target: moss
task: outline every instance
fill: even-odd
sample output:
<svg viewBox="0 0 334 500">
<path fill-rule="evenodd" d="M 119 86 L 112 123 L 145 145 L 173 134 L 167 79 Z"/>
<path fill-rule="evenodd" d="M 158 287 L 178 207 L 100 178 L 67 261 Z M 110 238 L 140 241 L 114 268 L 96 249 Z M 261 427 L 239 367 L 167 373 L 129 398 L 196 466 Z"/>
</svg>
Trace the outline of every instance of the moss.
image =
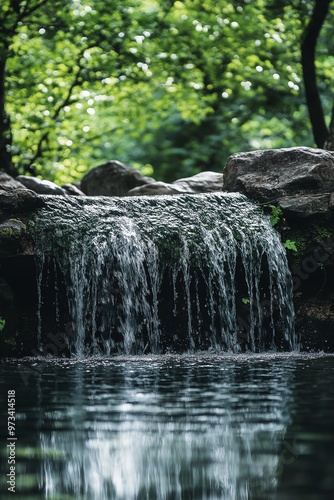
<svg viewBox="0 0 334 500">
<path fill-rule="evenodd" d="M 24 231 L 26 231 L 27 228 L 25 223 L 22 220 L 18 219 L 12 218 L 8 220 L 8 222 L 14 224 L 19 227 Z"/>
<path fill-rule="evenodd" d="M 6 221 L 0 226 L 0 235 L 3 239 L 18 240 L 26 230 L 26 226 L 21 220 L 15 219 L 10 219 Z"/>
<path fill-rule="evenodd" d="M 9 346 L 16 347 L 17 345 L 16 339 L 12 337 L 8 338 L 6 338 L 4 339 L 4 343 Z"/>
<path fill-rule="evenodd" d="M 290 241 L 288 240 L 295 242 L 295 243 L 297 250 L 299 256 L 303 255 L 307 250 L 307 248 L 309 245 L 312 239 L 309 234 L 305 233 L 306 232 L 302 231 L 296 230 L 298 231 L 289 231 L 287 236 L 288 236 L 287 240 Z"/>
<path fill-rule="evenodd" d="M 6 324 L 6 320 L 0 315 L 0 331 L 1 333 L 4 329 Z"/>
<path fill-rule="evenodd" d="M 303 256 L 312 250 L 312 248 L 322 242 L 326 242 L 330 238 L 334 238 L 334 228 L 332 223 L 324 221 L 319 221 L 319 222 L 298 227 L 285 228 L 282 232 L 282 240 L 284 241 L 289 240 L 296 243 L 295 244 L 297 248 L 297 253 L 295 257 L 298 262 L 303 258 Z"/>
<path fill-rule="evenodd" d="M 0 236 L 2 236 L 8 238 L 12 237 L 14 233 L 13 228 L 9 227 L 2 227 L 4 228 L 0 228 Z"/>
<path fill-rule="evenodd" d="M 312 231 L 314 235 L 315 241 L 318 243 L 334 236 L 334 230 L 327 227 L 324 227 L 319 225 L 315 225 L 312 229 Z"/>
</svg>

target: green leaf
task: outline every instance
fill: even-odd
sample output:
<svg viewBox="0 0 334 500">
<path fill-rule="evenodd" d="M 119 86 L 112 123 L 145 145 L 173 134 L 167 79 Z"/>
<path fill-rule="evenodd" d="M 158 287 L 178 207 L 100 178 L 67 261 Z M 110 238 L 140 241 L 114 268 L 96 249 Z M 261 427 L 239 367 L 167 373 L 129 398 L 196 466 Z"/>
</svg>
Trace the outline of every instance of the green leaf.
<svg viewBox="0 0 334 500">
<path fill-rule="evenodd" d="M 4 319 L 0 316 L 0 332 L 2 332 L 6 324 L 6 320 Z"/>
<path fill-rule="evenodd" d="M 292 251 L 297 253 L 298 251 L 295 241 L 289 240 L 289 239 L 284 242 L 284 247 L 287 249 L 292 250 Z"/>
<path fill-rule="evenodd" d="M 271 209 L 270 221 L 272 226 L 275 227 L 273 226 L 277 225 L 280 220 L 280 218 L 282 214 L 283 213 L 281 208 L 277 206 L 273 205 L 269 205 L 269 206 Z"/>
</svg>

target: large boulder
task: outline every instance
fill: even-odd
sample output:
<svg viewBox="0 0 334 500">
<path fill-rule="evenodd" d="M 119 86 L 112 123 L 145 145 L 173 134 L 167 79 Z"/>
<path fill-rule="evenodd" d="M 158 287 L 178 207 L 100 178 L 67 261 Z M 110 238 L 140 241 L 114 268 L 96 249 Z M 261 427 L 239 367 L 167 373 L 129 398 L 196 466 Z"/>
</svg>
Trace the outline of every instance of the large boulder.
<svg viewBox="0 0 334 500">
<path fill-rule="evenodd" d="M 38 194 L 55 195 L 65 195 L 68 193 L 64 189 L 52 182 L 47 180 L 42 180 L 36 177 L 30 176 L 21 175 L 16 178 L 17 182 L 18 181 L 26 187 L 26 188 L 31 190 Z"/>
<path fill-rule="evenodd" d="M 93 196 L 123 196 L 132 189 L 139 186 L 146 185 L 155 182 L 154 179 L 148 177 L 142 176 L 140 172 L 127 165 L 115 160 L 113 160 L 92 169 L 86 173 L 81 182 L 81 189 L 86 195 Z"/>
<path fill-rule="evenodd" d="M 209 171 L 205 171 L 190 177 L 177 180 L 170 184 L 162 182 L 156 182 L 130 190 L 127 194 L 127 196 L 156 195 L 160 195 L 181 194 L 188 193 L 192 194 L 199 193 L 207 193 L 211 192 L 222 191 L 223 187 L 223 174 Z"/>
<path fill-rule="evenodd" d="M 334 191 L 334 152 L 304 147 L 288 148 L 238 153 L 231 155 L 224 170 L 224 189 L 228 191 L 239 191 L 256 200 L 263 202 L 275 201 L 281 197 L 303 195 L 312 193 L 317 194 L 328 193 Z"/>
</svg>

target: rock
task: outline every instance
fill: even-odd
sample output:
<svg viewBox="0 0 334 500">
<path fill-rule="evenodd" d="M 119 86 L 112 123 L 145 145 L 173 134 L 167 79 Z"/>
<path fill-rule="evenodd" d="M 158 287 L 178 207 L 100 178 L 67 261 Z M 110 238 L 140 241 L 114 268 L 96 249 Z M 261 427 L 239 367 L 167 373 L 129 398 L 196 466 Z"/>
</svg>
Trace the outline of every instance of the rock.
<svg viewBox="0 0 334 500">
<path fill-rule="evenodd" d="M 333 212 L 334 206 L 330 204 L 331 198 L 331 193 L 327 193 L 323 194 L 314 194 L 299 196 L 294 196 L 284 197 L 279 200 L 278 204 L 284 212 L 284 215 L 290 218 L 307 218 L 320 215 L 325 217 L 328 220 L 333 217 Z"/>
<path fill-rule="evenodd" d="M 153 183 L 134 188 L 127 192 L 125 196 L 140 196 L 147 195 L 151 196 L 160 195 L 173 195 L 177 194 L 188 193 L 189 191 L 175 184 L 170 184 L 163 182 L 158 181 Z"/>
<path fill-rule="evenodd" d="M 43 206 L 44 202 L 35 192 L 28 189 L 22 186 L 22 188 L 16 189 L 12 187 L 8 187 L 4 185 L 0 185 L 0 210 L 11 211 L 15 212 L 23 210 L 31 210 L 37 207 Z"/>
<path fill-rule="evenodd" d="M 0 188 L 0 210 L 12 210 L 16 211 L 18 207 L 18 198 L 15 191 L 10 189 L 3 189 L 1 185 Z"/>
<path fill-rule="evenodd" d="M 16 240 L 20 238 L 26 229 L 26 227 L 24 223 L 20 220 L 16 219 L 10 219 L 0 224 L 0 237 L 5 239 Z"/>
<path fill-rule="evenodd" d="M 219 191 L 223 191 L 223 180 L 224 174 L 211 171 L 205 171 L 190 177 L 177 180 L 172 183 L 173 186 L 177 185 L 179 187 L 193 193 L 206 193 Z"/>
<path fill-rule="evenodd" d="M 177 180 L 170 184 L 162 182 L 157 182 L 132 189 L 127 194 L 127 196 L 158 195 L 166 195 L 188 193 L 192 194 L 199 193 L 204 193 L 221 191 L 223 187 L 223 174 L 214 172 L 205 171 L 188 178 L 184 178 Z"/>
<path fill-rule="evenodd" d="M 51 181 L 44 180 L 38 179 L 40 178 L 30 176 L 20 175 L 15 179 L 24 185 L 27 188 L 33 191 L 38 194 L 55 195 L 65 195 L 67 194 L 65 190 Z"/>
<path fill-rule="evenodd" d="M 16 180 L 12 177 L 4 172 L 0 172 L 0 190 L 2 187 L 13 188 L 25 189 L 25 187 L 23 184 Z"/>
<path fill-rule="evenodd" d="M 81 182 L 81 189 L 86 195 L 93 196 L 123 196 L 129 191 L 136 187 L 153 183 L 154 179 L 142 176 L 140 172 L 127 165 L 115 160 L 112 160 L 108 162 L 92 169 L 86 173 Z"/>
<path fill-rule="evenodd" d="M 329 294 L 321 300 L 318 300 L 316 296 L 311 299 L 307 300 L 296 307 L 296 329 L 301 337 L 301 350 L 303 351 L 333 353 L 334 351 L 334 337 L 328 332 L 333 332 L 334 318 L 333 295 Z"/>
<path fill-rule="evenodd" d="M 15 219 L 10 219 L 0 224 L 0 255 L 4 255 L 11 254 L 15 253 L 20 247 L 20 241 L 26 230 L 26 226 L 22 221 Z"/>
<path fill-rule="evenodd" d="M 73 184 L 67 183 L 69 184 L 66 184 L 62 185 L 62 190 L 63 188 L 66 192 L 66 194 L 74 196 L 85 196 L 85 195 L 78 187 Z"/>
<path fill-rule="evenodd" d="M 224 171 L 224 189 L 228 191 L 239 191 L 258 201 L 265 202 L 274 201 L 279 198 L 287 196 L 294 196 L 312 193 L 319 194 L 334 191 L 334 152 L 304 147 L 298 147 L 240 153 L 230 156 Z"/>
<path fill-rule="evenodd" d="M 0 303 L 3 302 L 7 304 L 8 304 L 12 303 L 14 299 L 14 295 L 11 289 L 6 281 L 0 275 Z"/>
</svg>

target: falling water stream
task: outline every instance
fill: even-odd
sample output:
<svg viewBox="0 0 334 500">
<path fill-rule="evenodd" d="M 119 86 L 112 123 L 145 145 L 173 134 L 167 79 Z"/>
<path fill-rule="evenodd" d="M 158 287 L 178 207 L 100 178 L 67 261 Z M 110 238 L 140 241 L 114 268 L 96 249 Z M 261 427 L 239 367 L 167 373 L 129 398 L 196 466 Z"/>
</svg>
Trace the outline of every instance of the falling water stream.
<svg viewBox="0 0 334 500">
<path fill-rule="evenodd" d="M 43 306 L 47 313 L 48 326 L 52 315 L 56 325 L 61 302 L 56 288 L 50 298 L 50 287 L 42 286 L 50 272 L 55 269 L 53 281 L 63 279 L 66 308 L 72 332 L 72 353 L 83 356 L 88 354 L 190 352 L 201 350 L 228 351 L 238 352 L 242 350 L 255 351 L 298 348 L 298 341 L 295 336 L 291 278 L 284 249 L 279 237 L 259 208 L 240 194 L 215 194 L 130 198 L 104 198 L 44 197 L 45 207 L 38 212 L 34 220 L 37 260 L 37 278 L 39 294 L 39 339 L 42 344 L 44 327 L 43 320 Z"/>
</svg>

